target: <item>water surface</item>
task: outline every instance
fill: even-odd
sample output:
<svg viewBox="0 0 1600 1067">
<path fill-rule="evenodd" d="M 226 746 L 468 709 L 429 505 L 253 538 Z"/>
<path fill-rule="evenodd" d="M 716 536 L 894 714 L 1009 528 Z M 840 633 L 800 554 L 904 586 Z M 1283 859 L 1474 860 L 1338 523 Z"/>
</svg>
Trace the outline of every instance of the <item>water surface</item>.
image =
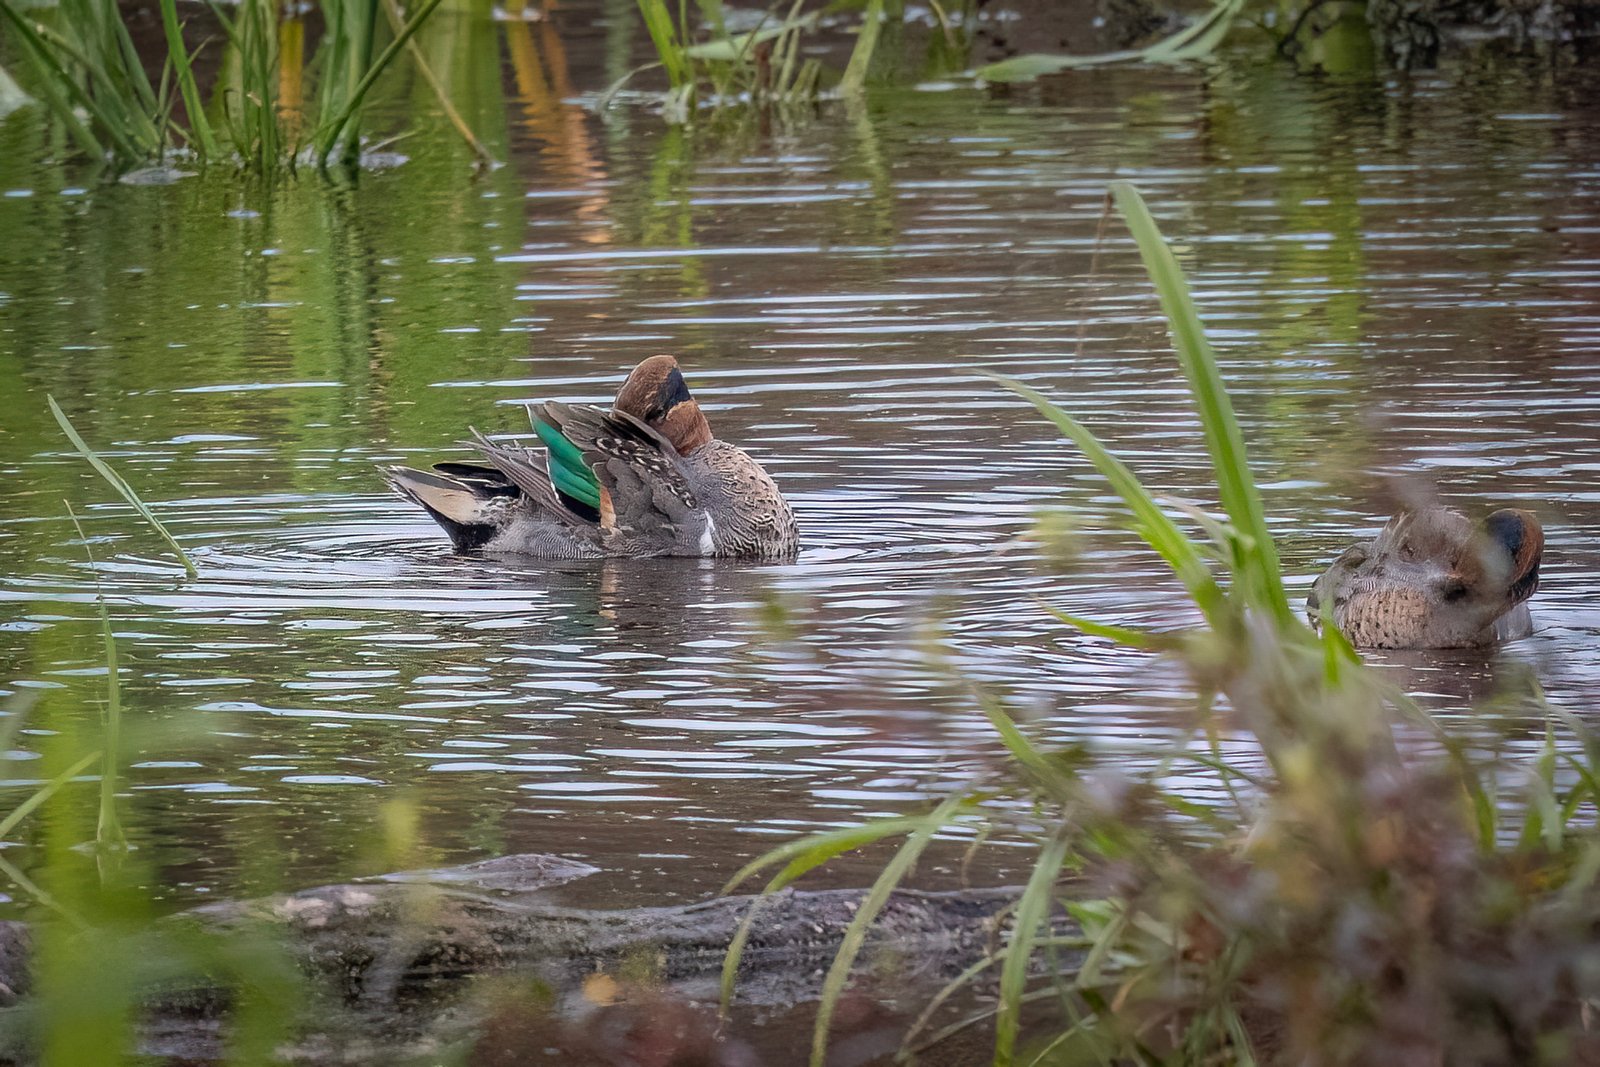
<svg viewBox="0 0 1600 1067">
<path fill-rule="evenodd" d="M 130 835 L 148 846 L 173 901 L 318 883 L 382 868 L 394 811 L 414 811 L 419 846 L 438 863 L 515 851 L 561 852 L 613 871 L 587 899 L 656 900 L 700 894 L 781 835 L 915 805 L 971 774 L 993 747 L 959 680 L 926 662 L 918 643 L 940 631 L 963 678 L 999 685 L 1049 736 L 1141 757 L 1183 720 L 1183 679 L 1146 657 L 1063 631 L 1038 601 L 1117 623 L 1175 627 L 1192 618 L 1155 558 L 1124 536 L 1096 531 L 1106 489 L 1057 435 L 988 376 L 1014 375 L 1062 399 L 1161 491 L 1205 505 L 1215 501 L 1196 424 L 1132 246 L 1115 225 L 1094 254 L 1107 180 L 1136 180 L 1177 244 L 1229 376 L 1296 596 L 1343 545 L 1374 532 L 1400 496 L 1436 496 L 1479 513 L 1509 503 L 1537 510 L 1549 536 L 1535 635 L 1494 655 L 1415 654 L 1396 666 L 1441 716 L 1533 675 L 1555 699 L 1593 717 L 1600 674 L 1600 307 L 1600 126 L 1593 73 L 1467 64 L 1395 81 L 1305 79 L 1278 65 L 1087 72 L 1004 94 L 944 83 L 824 108 L 816 118 L 686 134 L 633 103 L 600 117 L 590 106 L 617 48 L 576 22 L 474 26 L 503 38 L 508 99 L 474 98 L 509 165 L 474 179 L 459 145 L 424 136 L 402 146 L 407 162 L 333 191 L 311 179 L 262 187 L 211 174 L 160 187 L 107 184 L 46 163 L 50 148 L 25 112 L 0 127 L 0 698 L 34 700 L 30 729 L 3 768 L 21 795 L 57 731 L 80 730 L 105 682 L 92 600 L 97 577 L 112 608 L 131 729 L 148 731 L 124 794 Z M 558 565 L 454 556 L 430 520 L 384 490 L 376 465 L 453 458 L 466 428 L 523 433 L 530 399 L 606 402 L 634 362 L 657 351 L 677 352 L 716 431 L 765 461 L 796 505 L 804 549 L 790 566 L 667 560 Z M 168 521 L 201 569 L 190 581 L 65 444 L 45 408 L 49 393 Z M 1084 529 L 1064 570 L 1047 564 L 1029 531 L 1045 506 L 1069 507 Z"/>
</svg>

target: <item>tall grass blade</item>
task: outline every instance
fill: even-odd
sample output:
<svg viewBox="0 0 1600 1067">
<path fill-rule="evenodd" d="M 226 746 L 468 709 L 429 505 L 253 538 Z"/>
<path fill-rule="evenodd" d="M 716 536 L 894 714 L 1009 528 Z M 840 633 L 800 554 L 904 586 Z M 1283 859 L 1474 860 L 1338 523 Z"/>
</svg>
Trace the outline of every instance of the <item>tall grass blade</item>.
<svg viewBox="0 0 1600 1067">
<path fill-rule="evenodd" d="M 825 1067 L 828 1035 L 835 1010 L 872 923 L 938 830 L 946 824 L 960 806 L 963 798 L 959 794 L 947 799 L 923 819 L 923 825 L 910 836 L 878 876 L 846 930 L 842 942 L 824 979 L 815 1020 L 809 1067 Z"/>
<path fill-rule="evenodd" d="M 96 832 L 97 844 L 104 849 L 125 849 L 128 843 L 122 828 L 116 802 L 119 779 L 122 707 L 117 652 L 109 614 L 103 594 L 97 594 L 107 674 L 107 700 L 104 717 L 105 730 L 103 739 L 104 753 Z"/>
<path fill-rule="evenodd" d="M 974 686 L 974 695 L 982 712 L 995 729 L 1011 756 L 1037 779 L 1040 784 L 1058 798 L 1067 799 L 1073 794 L 1073 782 L 1054 764 L 1017 727 L 1000 702 L 987 692 Z"/>
<path fill-rule="evenodd" d="M 9 833 L 29 815 L 64 786 L 102 758 L 101 751 L 94 751 L 84 756 L 32 793 L 0 820 L 0 840 L 5 839 Z"/>
<path fill-rule="evenodd" d="M 1196 546 L 1162 510 L 1156 500 L 1122 461 L 1106 450 L 1085 427 L 1036 390 L 1015 380 L 997 377 L 998 382 L 1027 399 L 1050 421 L 1072 440 L 1106 479 L 1134 516 L 1133 528 L 1168 564 L 1212 626 L 1223 622 L 1224 596 Z"/>
<path fill-rule="evenodd" d="M 41 29 L 41 35 L 76 61 L 82 76 L 79 80 L 86 96 L 93 100 L 93 107 L 87 109 L 102 126 L 104 133 L 118 144 L 124 161 L 136 161 L 158 151 L 162 140 L 154 119 L 154 95 L 116 5 L 94 0 L 59 0 L 61 31 Z"/>
<path fill-rule="evenodd" d="M 433 93 L 447 119 L 484 166 L 492 166 L 497 160 L 472 130 L 453 103 L 448 91 L 427 62 L 415 39 L 406 41 L 407 51 L 416 70 Z M 404 29 L 403 15 L 396 0 L 381 0 L 392 31 L 399 35 Z"/>
<path fill-rule="evenodd" d="M 1171 650 L 1179 646 L 1180 640 L 1173 636 L 1148 632 L 1132 628 L 1102 623 L 1071 614 L 1040 601 L 1040 606 L 1048 613 L 1063 623 L 1088 635 L 1109 640 L 1121 646 L 1159 652 Z"/>
<path fill-rule="evenodd" d="M 69 74 L 39 32 L 32 20 L 25 17 L 13 6 L 12 0 L 0 0 L 0 13 L 16 30 L 35 66 L 39 71 L 39 90 L 52 111 L 85 153 L 101 160 L 106 154 L 103 144 L 79 118 L 71 97 L 91 116 L 95 114 L 94 104 L 73 76 Z"/>
<path fill-rule="evenodd" d="M 1204 18 L 1146 49 L 1146 57 L 1152 61 L 1187 61 L 1207 57 L 1218 47 L 1231 29 L 1233 21 L 1243 10 L 1245 0 L 1217 0 Z"/>
<path fill-rule="evenodd" d="M 1206 16 L 1173 34 L 1144 48 L 1085 55 L 1065 55 L 1033 53 L 1016 56 L 973 70 L 974 76 L 988 82 L 1024 82 L 1072 69 L 1123 63 L 1173 63 L 1204 59 L 1220 45 L 1244 7 L 1244 0 L 1216 0 Z"/>
<path fill-rule="evenodd" d="M 400 31 L 393 38 L 383 51 L 367 68 L 331 121 L 325 128 L 318 146 L 318 158 L 321 166 L 326 167 L 336 152 L 343 148 L 343 154 L 353 158 L 356 152 L 354 125 L 366 96 L 372 86 L 426 20 L 443 0 L 422 0 Z"/>
<path fill-rule="evenodd" d="M 80 930 L 87 929 L 88 924 L 73 911 L 60 903 L 54 896 L 27 876 L 24 872 L 8 861 L 0 853 L 0 874 L 27 893 L 44 906 L 58 913 Z"/>
<path fill-rule="evenodd" d="M 845 853 L 902 833 L 915 831 L 924 825 L 926 816 L 879 819 L 863 825 L 806 837 L 790 843 L 785 848 L 767 853 L 735 875 L 721 891 L 724 895 L 755 871 L 776 861 L 783 855 L 791 857 L 785 867 L 762 888 L 760 897 L 765 898 L 785 888 L 806 873 Z M 739 966 L 761 903 L 758 898 L 744 915 L 724 956 L 720 992 L 720 1011 L 725 1017 L 731 1004 Z"/>
<path fill-rule="evenodd" d="M 820 11 L 802 16 L 793 13 L 782 23 L 693 45 L 683 51 L 687 58 L 708 62 L 722 62 L 733 63 L 742 61 L 749 56 L 754 47 L 787 35 L 798 29 L 808 28 L 817 21 Z"/>
<path fill-rule="evenodd" d="M 97 473 L 101 475 L 166 541 L 178 557 L 189 577 L 197 577 L 198 571 L 187 554 L 127 482 L 99 457 L 77 432 L 52 396 L 47 396 L 48 405 L 58 424 L 76 449 Z"/>
<path fill-rule="evenodd" d="M 144 116 L 154 116 L 157 112 L 156 93 L 144 71 L 143 61 L 127 27 L 127 20 L 118 15 L 110 20 L 116 46 L 121 56 L 122 79 L 136 96 L 139 109 Z"/>
<path fill-rule="evenodd" d="M 1245 559 L 1248 569 L 1241 577 L 1249 582 L 1246 604 L 1266 609 L 1281 623 L 1294 619 L 1282 582 L 1277 553 L 1259 493 L 1249 468 L 1241 429 L 1193 301 L 1184 275 L 1137 188 L 1120 180 L 1111 184 L 1112 195 L 1133 235 L 1166 317 L 1175 348 L 1197 404 L 1218 484 L 1220 500 L 1234 527 L 1251 541 Z"/>
<path fill-rule="evenodd" d="M 815 850 L 837 848 L 836 855 L 887 836 L 913 832 L 922 826 L 927 816 L 921 815 L 884 817 L 860 826 L 848 827 L 797 838 L 772 849 L 751 861 L 728 879 L 719 892 L 725 895 L 756 873 L 778 863 L 801 861 Z"/>
<path fill-rule="evenodd" d="M 119 776 L 118 766 L 121 753 L 121 697 L 119 667 L 115 639 L 106 600 L 95 571 L 96 600 L 101 627 L 107 678 L 106 706 L 102 717 L 103 731 L 103 761 L 96 832 L 96 844 L 103 849 L 125 849 L 128 845 L 120 823 L 115 800 Z M 68 504 L 68 513 L 93 567 L 95 561 L 87 538 L 76 515 Z"/>
<path fill-rule="evenodd" d="M 863 14 L 860 31 L 839 87 L 841 92 L 848 95 L 858 92 L 864 87 L 882 29 L 884 12 L 884 0 L 870 0 Z"/>
<path fill-rule="evenodd" d="M 1001 973 L 994 1062 L 997 1067 L 1010 1067 L 1014 1057 L 1016 1041 L 1020 1025 L 1021 999 L 1024 993 L 1034 944 L 1041 928 L 1048 920 L 1055 885 L 1074 836 L 1065 818 L 1063 823 L 1045 844 L 1016 908 L 1011 939 Z"/>
<path fill-rule="evenodd" d="M 664 0 L 637 0 L 646 28 L 663 66 L 668 74 L 669 83 L 675 91 L 693 82 L 693 74 L 686 48 L 679 41 L 673 18 Z"/>
<path fill-rule="evenodd" d="M 189 54 L 184 44 L 176 7 L 176 0 L 160 0 L 163 25 L 168 48 L 168 59 L 174 68 L 180 93 L 183 99 L 192 143 L 204 160 L 216 160 L 220 154 L 220 149 L 206 115 L 200 93 L 195 80 Z"/>
</svg>

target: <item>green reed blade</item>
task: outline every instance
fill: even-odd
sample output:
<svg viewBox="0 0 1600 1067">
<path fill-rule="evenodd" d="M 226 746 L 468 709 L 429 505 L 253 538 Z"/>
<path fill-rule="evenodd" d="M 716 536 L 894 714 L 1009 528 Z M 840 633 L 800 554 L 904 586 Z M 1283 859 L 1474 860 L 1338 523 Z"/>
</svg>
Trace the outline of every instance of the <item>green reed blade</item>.
<svg viewBox="0 0 1600 1067">
<path fill-rule="evenodd" d="M 104 756 L 96 831 L 97 844 L 103 848 L 125 848 L 127 844 L 116 805 L 121 737 L 121 697 L 118 660 L 110 616 L 103 595 L 97 594 L 107 674 L 107 702 L 105 712 Z"/>
<path fill-rule="evenodd" d="M 1232 27 L 1233 21 L 1243 9 L 1244 0 L 1217 0 L 1205 16 L 1184 30 L 1149 47 L 1145 56 L 1152 61 L 1184 61 L 1205 58 L 1215 51 Z"/>
<path fill-rule="evenodd" d="M 669 83 L 675 91 L 692 82 L 694 77 L 687 49 L 679 41 L 673 18 L 664 0 L 637 0 L 646 28 L 663 66 L 667 71 Z"/>
<path fill-rule="evenodd" d="M 61 904 L 53 895 L 33 881 L 27 874 L 8 861 L 0 853 L 0 874 L 36 900 L 42 905 L 59 914 L 80 931 L 88 929 L 88 924 L 75 912 Z"/>
<path fill-rule="evenodd" d="M 704 61 L 734 63 L 742 62 L 750 57 L 755 46 L 777 39 L 799 29 L 809 28 L 817 22 L 821 12 L 800 15 L 798 2 L 791 8 L 789 16 L 776 25 L 763 25 L 752 31 L 717 37 L 711 41 L 693 45 L 683 51 L 688 58 Z"/>
<path fill-rule="evenodd" d="M 37 808 L 73 779 L 102 758 L 101 751 L 94 751 L 82 757 L 68 768 L 40 787 L 9 812 L 4 818 L 0 818 L 0 839 L 6 838 L 10 831 Z"/>
<path fill-rule="evenodd" d="M 900 1052 L 896 1057 L 896 1064 L 912 1062 L 913 1055 L 923 1047 L 915 1043 L 917 1038 L 928 1026 L 941 1007 L 954 995 L 973 983 L 978 976 L 1004 959 L 1008 951 L 1005 946 L 983 956 L 952 978 L 936 993 L 928 1001 L 905 1031 Z"/>
<path fill-rule="evenodd" d="M 1011 57 L 976 69 L 973 76 L 988 82 L 1024 82 L 1074 69 L 1123 63 L 1175 63 L 1205 58 L 1219 46 L 1243 8 L 1243 0 L 1217 0 L 1205 16 L 1168 37 L 1143 48 L 1082 55 L 1031 53 Z"/>
<path fill-rule="evenodd" d="M 719 893 L 725 895 L 754 874 L 776 864 L 800 860 L 816 851 L 826 851 L 847 842 L 859 842 L 838 849 L 838 854 L 886 836 L 913 831 L 922 824 L 923 816 L 897 816 L 874 820 L 862 826 L 850 827 L 808 835 L 785 843 L 764 853 L 744 866 L 724 883 Z"/>
<path fill-rule="evenodd" d="M 351 91 L 342 108 L 325 128 L 318 144 L 318 159 L 321 166 L 327 166 L 335 150 L 345 138 L 350 138 L 349 151 L 354 152 L 356 148 L 351 131 L 347 130 L 357 118 L 365 97 L 378 78 L 387 68 L 421 26 L 443 0 L 422 0 L 404 26 L 370 65 Z"/>
<path fill-rule="evenodd" d="M 923 819 L 923 825 L 910 836 L 880 873 L 846 929 L 844 937 L 824 980 L 819 1000 L 813 1033 L 810 1067 L 824 1067 L 826 1061 L 827 1041 L 834 1013 L 871 925 L 938 830 L 949 822 L 961 805 L 963 797 L 959 794 L 947 799 Z"/>
<path fill-rule="evenodd" d="M 1177 648 L 1181 642 L 1176 635 L 1161 634 L 1098 622 L 1068 613 L 1041 600 L 1039 604 L 1045 611 L 1065 624 L 1091 636 L 1104 638 L 1122 646 L 1150 651 L 1167 651 Z"/>
<path fill-rule="evenodd" d="M 85 153 L 96 158 L 104 158 L 105 148 L 89 127 L 79 119 L 73 103 L 66 98 L 70 93 L 89 114 L 94 115 L 93 101 L 88 99 L 76 81 L 62 66 L 30 20 L 23 17 L 13 6 L 11 0 L 0 0 L 0 12 L 15 28 L 40 74 L 39 90 L 52 112 L 66 127 L 69 134 Z"/>
<path fill-rule="evenodd" d="M 1009 1067 L 1013 1060 L 1020 1023 L 1021 1005 L 1035 942 L 1041 928 L 1047 922 L 1055 888 L 1074 836 L 1069 819 L 1063 818 L 1062 823 L 1043 847 L 1017 906 L 1008 952 L 1001 971 L 994 1063 L 997 1067 Z"/>
<path fill-rule="evenodd" d="M 157 109 L 155 93 L 148 77 L 144 72 L 143 61 L 123 18 L 117 17 L 113 22 L 116 39 L 122 58 L 122 68 L 132 89 L 139 100 L 144 116 L 154 115 Z"/>
<path fill-rule="evenodd" d="M 185 104 L 191 138 L 204 160 L 215 160 L 221 153 L 206 115 L 200 93 L 195 80 L 189 54 L 184 44 L 176 7 L 176 0 L 159 0 L 168 49 L 168 61 L 175 68 L 179 89 Z"/>
<path fill-rule="evenodd" d="M 980 709 L 999 735 L 1003 744 L 1014 759 L 1034 776 L 1038 783 L 1058 799 L 1065 800 L 1073 794 L 1073 781 L 1041 751 L 1018 727 L 1000 702 L 985 690 L 974 685 L 970 687 Z"/>
<path fill-rule="evenodd" d="M 160 133 L 151 116 L 149 83 L 114 0 L 59 0 L 63 31 L 59 33 L 40 26 L 41 35 L 77 60 L 83 74 L 85 93 L 95 101 L 92 115 L 122 147 L 123 160 L 130 163 L 147 157 L 161 146 Z"/>
<path fill-rule="evenodd" d="M 884 0 L 869 0 L 863 15 L 858 37 L 839 87 L 841 93 L 852 94 L 860 91 L 865 85 L 882 27 L 884 10 Z"/>
<path fill-rule="evenodd" d="M 1044 416 L 1073 441 L 1107 481 L 1133 514 L 1132 530 L 1160 554 L 1213 626 L 1221 623 L 1224 600 L 1222 592 L 1196 546 L 1162 510 L 1156 500 L 1122 461 L 1105 449 L 1091 432 L 1038 391 L 1015 380 L 997 377 L 997 381 L 1031 402 Z"/>
<path fill-rule="evenodd" d="M 807 837 L 791 843 L 792 860 L 765 885 L 742 919 L 724 955 L 720 988 L 720 1012 L 725 1018 L 732 1002 L 739 964 L 761 905 L 766 898 L 788 886 L 805 874 L 839 856 L 892 836 L 914 830 L 924 824 L 924 816 L 877 820 L 860 826 Z M 755 862 L 768 865 L 776 858 L 770 851 Z M 724 893 L 744 878 L 736 876 L 721 892 Z"/>
<path fill-rule="evenodd" d="M 1111 184 L 1112 195 L 1135 240 L 1146 269 L 1156 289 L 1175 348 L 1193 394 L 1218 483 L 1220 501 L 1232 524 L 1253 542 L 1246 556 L 1247 572 L 1235 577 L 1246 581 L 1247 603 L 1267 610 L 1279 622 L 1290 622 L 1294 616 L 1283 587 L 1276 547 L 1266 520 L 1264 507 L 1248 463 L 1243 434 L 1182 270 L 1138 190 L 1131 183 L 1120 181 Z"/>
<path fill-rule="evenodd" d="M 409 57 L 418 74 L 433 93 L 446 118 L 483 165 L 492 166 L 497 162 L 493 155 L 472 130 L 451 99 L 448 90 L 432 69 L 415 40 L 409 40 L 406 45 Z M 396 0 L 381 0 L 387 18 L 393 32 L 397 34 L 404 30 L 403 15 Z"/>
<path fill-rule="evenodd" d="M 47 396 L 48 405 L 58 424 L 79 453 L 135 510 L 148 523 L 162 536 L 177 555 L 189 577 L 198 577 L 198 571 L 188 555 L 127 482 L 99 457 L 77 432 L 52 396 Z"/>
<path fill-rule="evenodd" d="M 107 674 L 107 700 L 102 718 L 104 756 L 100 784 L 99 807 L 96 831 L 96 845 L 103 849 L 125 849 L 127 844 L 117 811 L 115 799 L 119 773 L 118 767 L 121 750 L 121 696 L 119 667 L 115 640 L 108 608 L 98 574 L 95 570 L 96 600 L 101 627 L 105 663 Z M 95 566 L 94 556 L 87 537 L 71 505 L 67 504 L 68 513 L 88 556 L 91 568 Z"/>
</svg>

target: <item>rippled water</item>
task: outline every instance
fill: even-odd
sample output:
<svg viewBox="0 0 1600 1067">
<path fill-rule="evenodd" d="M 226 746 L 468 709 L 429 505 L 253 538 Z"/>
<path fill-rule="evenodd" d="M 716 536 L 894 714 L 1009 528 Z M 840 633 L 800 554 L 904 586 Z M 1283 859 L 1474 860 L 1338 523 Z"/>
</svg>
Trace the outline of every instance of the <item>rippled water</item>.
<svg viewBox="0 0 1600 1067">
<path fill-rule="evenodd" d="M 384 804 L 414 803 L 420 839 L 442 863 L 510 851 L 558 851 L 615 871 L 608 892 L 652 900 L 704 891 L 780 834 L 913 804 L 962 776 L 991 743 L 960 688 L 916 651 L 931 626 L 943 629 L 965 674 L 1012 692 L 1048 736 L 1140 753 L 1174 723 L 1184 688 L 1159 663 L 1061 630 L 1037 601 L 1116 622 L 1176 626 L 1190 617 L 1154 559 L 1124 537 L 1094 531 L 1105 488 L 1057 436 L 987 376 L 1013 374 L 1049 391 L 1103 434 L 1155 488 L 1205 504 L 1214 498 L 1194 420 L 1135 255 L 1116 225 L 1093 255 L 1107 179 L 1136 179 L 1177 242 L 1230 379 L 1296 590 L 1345 544 L 1376 529 L 1399 495 L 1434 494 L 1478 512 L 1509 502 L 1538 510 L 1549 536 L 1535 635 L 1494 655 L 1415 654 L 1396 664 L 1442 715 L 1532 672 L 1556 699 L 1593 714 L 1600 677 L 1600 305 L 1600 129 L 1594 73 L 1468 66 L 1394 82 L 1309 80 L 1279 67 L 1096 71 L 1004 95 L 939 84 L 830 108 L 814 121 L 688 136 L 629 106 L 601 119 L 580 92 L 605 84 L 599 38 L 546 23 L 536 53 L 577 81 L 537 90 L 516 60 L 507 167 L 469 181 L 458 146 L 419 139 L 406 164 L 333 192 L 310 180 L 269 189 L 202 177 L 159 188 L 72 184 L 23 116 L 0 127 L 0 517 L 0 696 L 39 697 L 4 774 L 18 785 L 104 682 L 92 604 L 97 574 L 116 620 L 129 716 L 146 740 L 127 778 L 129 834 L 150 844 L 175 899 L 326 881 L 380 867 Z M 521 432 L 529 399 L 605 402 L 638 358 L 674 350 L 718 433 L 762 457 L 796 505 L 804 548 L 792 566 L 654 560 L 557 566 L 453 556 L 431 521 L 383 490 L 375 465 L 447 458 L 467 427 Z M 48 392 L 168 521 L 201 568 L 192 582 L 71 452 L 45 411 Z M 1067 504 L 1084 524 L 1075 564 L 1054 573 L 1027 536 L 1038 508 Z M 95 565 L 67 521 L 63 498 L 82 514 Z"/>
</svg>

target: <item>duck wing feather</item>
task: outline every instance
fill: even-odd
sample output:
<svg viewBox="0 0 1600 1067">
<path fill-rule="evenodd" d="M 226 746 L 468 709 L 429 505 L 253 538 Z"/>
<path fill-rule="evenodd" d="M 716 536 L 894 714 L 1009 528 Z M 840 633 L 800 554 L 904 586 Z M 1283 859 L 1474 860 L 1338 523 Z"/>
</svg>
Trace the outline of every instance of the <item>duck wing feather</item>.
<svg viewBox="0 0 1600 1067">
<path fill-rule="evenodd" d="M 576 531 L 594 533 L 598 513 L 587 512 L 582 505 L 559 493 L 553 483 L 544 459 L 529 449 L 496 443 L 471 427 L 472 441 L 468 443 L 479 451 L 495 470 L 519 490 L 527 503 L 536 513 L 548 515 Z"/>
<path fill-rule="evenodd" d="M 707 522 L 700 503 L 683 470 L 680 455 L 668 439 L 642 421 L 626 413 L 551 401 L 539 406 L 535 414 L 580 452 L 585 465 L 602 486 L 600 509 L 605 538 L 629 554 L 670 554 L 698 541 Z"/>
</svg>

